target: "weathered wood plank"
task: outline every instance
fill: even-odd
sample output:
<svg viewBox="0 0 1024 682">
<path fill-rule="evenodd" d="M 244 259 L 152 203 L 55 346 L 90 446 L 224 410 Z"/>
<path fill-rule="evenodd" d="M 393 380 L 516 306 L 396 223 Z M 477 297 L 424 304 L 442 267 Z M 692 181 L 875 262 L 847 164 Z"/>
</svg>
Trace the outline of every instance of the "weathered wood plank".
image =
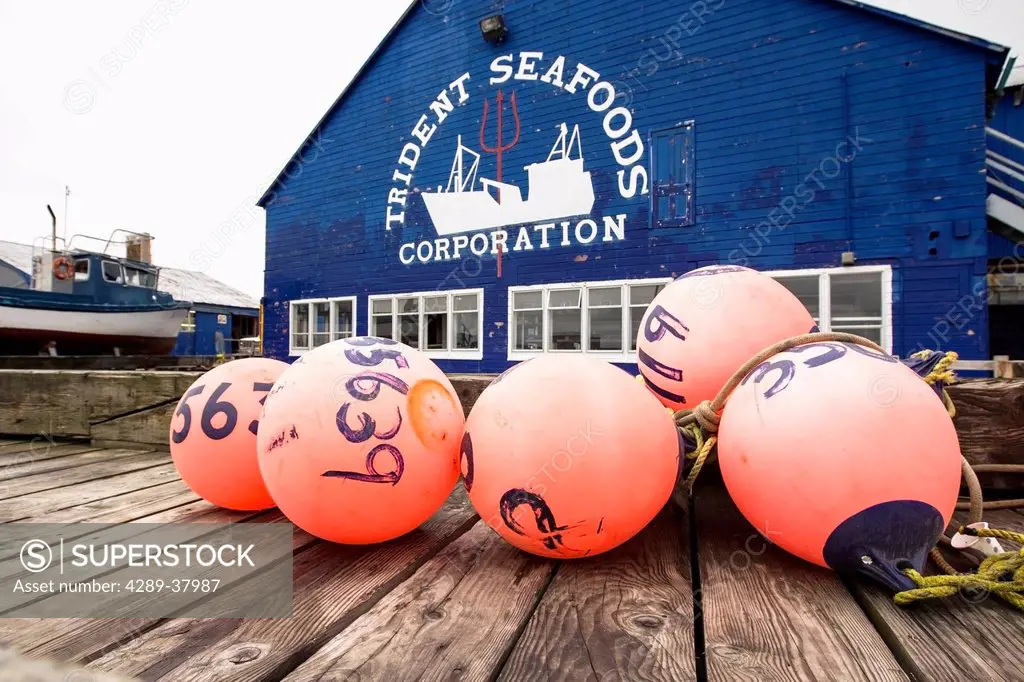
<svg viewBox="0 0 1024 682">
<path fill-rule="evenodd" d="M 23 598 L 7 600 L 0 622 L 0 642 L 17 650 L 35 656 L 55 656 L 62 660 L 82 657 L 68 655 L 83 648 L 92 651 L 109 648 L 126 636 L 158 625 L 161 619 L 130 618 L 131 606 L 137 603 L 137 595 L 122 593 L 108 593 L 95 596 L 95 604 L 106 609 L 120 609 L 127 617 L 115 619 L 60 618 L 61 602 L 59 598 L 25 594 Z M 136 523 L 166 523 L 191 522 L 179 536 L 181 543 L 195 540 L 212 531 L 202 528 L 211 524 L 240 522 L 278 523 L 286 521 L 280 512 L 238 512 L 216 508 L 203 502 L 169 510 L 140 519 Z M 160 604 L 180 603 L 181 595 L 159 593 L 146 598 L 149 608 L 158 608 Z M 18 608 L 32 601 L 34 611 L 50 608 L 49 617 L 19 617 Z M 82 578 L 90 578 L 103 574 L 105 580 L 118 581 L 118 575 L 129 572 L 95 569 L 83 574 Z M 257 548 L 251 555 L 258 568 L 271 560 L 266 555 L 272 548 Z M 315 538 L 300 532 L 295 539 L 299 549 L 315 542 Z M 125 524 L 117 539 L 127 540 L 133 535 L 133 524 Z M 209 595 L 196 593 L 188 604 L 209 599 Z M 0 562 L 0 573 L 11 573 L 7 562 Z M 221 587 L 229 590 L 230 582 Z M 240 582 L 243 578 L 235 578 L 232 582 Z M 261 570 L 255 567 L 251 573 Z M 111 626 L 112 619 L 117 625 Z"/>
<path fill-rule="evenodd" d="M 962 453 L 971 464 L 1024 464 L 1024 379 L 993 379 L 965 381 L 947 388 L 956 408 L 957 413 L 954 419 Z M 990 488 L 1024 488 L 1024 477 L 998 474 L 981 474 L 983 485 Z"/>
<path fill-rule="evenodd" d="M 721 486 L 700 486 L 695 503 L 700 573 L 699 605 L 704 629 L 707 680 L 908 680 L 884 642 L 835 573 L 803 561 L 771 545 L 745 521 Z"/>
<path fill-rule="evenodd" d="M 1021 613 L 996 597 L 964 590 L 955 597 L 902 607 L 895 605 L 892 593 L 872 584 L 858 581 L 850 583 L 850 588 L 893 650 L 901 664 L 919 680 L 1021 680 L 1023 675 L 1019 655 L 1024 634 L 1024 620 Z M 993 526 L 1018 530 L 1024 529 L 1024 517 L 1011 511 L 993 511 L 985 513 L 985 519 Z M 1003 543 L 1005 549 L 1017 549 L 1010 543 Z"/>
<path fill-rule="evenodd" d="M 105 478 L 53 489 L 9 499 L 0 499 L 0 521 L 10 522 L 38 516 L 47 513 L 68 508 L 106 498 L 110 498 L 144 488 L 168 483 L 178 479 L 177 471 L 172 463 L 162 465 Z"/>
<path fill-rule="evenodd" d="M 53 512 L 46 512 L 38 516 L 21 520 L 26 523 L 70 523 L 77 522 L 100 523 L 120 523 L 132 521 L 157 512 L 195 502 L 200 499 L 181 479 L 101 499 Z"/>
<path fill-rule="evenodd" d="M 600 682 L 607 680 L 696 680 L 692 593 L 687 536 L 680 511 L 670 504 L 645 530 L 624 545 L 608 553 L 580 560 L 563 562 L 502 671 L 500 680 L 554 680 Z"/>
<path fill-rule="evenodd" d="M 156 467 L 165 464 L 169 458 L 166 454 L 149 452 L 142 450 L 109 450 L 104 452 L 108 458 L 104 461 L 96 461 L 79 466 L 54 470 L 49 472 L 23 476 L 0 482 L 0 500 L 16 497 L 109 477 L 128 472 Z M 74 455 L 79 458 L 84 455 Z"/>
<path fill-rule="evenodd" d="M 101 449 L 94 445 L 85 443 L 65 444 L 53 444 L 40 438 L 37 442 L 30 444 L 26 442 L 18 449 L 10 449 L 0 453 L 0 466 L 4 467 L 29 462 L 39 462 L 51 459 L 66 457 L 70 455 L 79 454 Z"/>
<path fill-rule="evenodd" d="M 138 443 L 165 450 L 169 449 L 169 427 L 178 402 L 171 402 L 127 415 L 113 418 L 103 422 L 92 424 L 91 434 L 93 442 L 111 442 Z"/>
<path fill-rule="evenodd" d="M 91 436 L 92 424 L 157 405 L 176 402 L 200 374 L 195 372 L 34 370 L 0 370 L 0 433 L 14 435 Z"/>
<path fill-rule="evenodd" d="M 12 651 L 0 649 L 0 682 L 134 682 L 129 678 L 117 675 L 89 670 L 81 666 L 66 665 L 50 660 L 42 660 L 25 658 Z"/>
<path fill-rule="evenodd" d="M 451 544 L 321 649 L 286 678 L 284 682 L 314 682 L 327 679 L 417 680 L 492 679 L 532 613 L 538 597 L 550 579 L 556 563 L 521 552 L 505 542 L 481 521 Z"/>
<path fill-rule="evenodd" d="M 365 612 L 449 542 L 470 528 L 477 518 L 467 505 L 463 496 L 454 495 L 424 526 L 394 541 L 372 546 L 344 546 L 321 541 L 295 556 L 294 611 L 289 619 L 203 620 L 172 620 L 138 637 L 93 662 L 96 668 L 140 677 L 147 680 L 244 680 L 255 682 L 280 679 Z M 76 660 L 94 650 L 76 649 L 57 648 L 52 653 L 63 659 Z M 232 589 L 214 598 L 233 603 Z M 255 589 L 260 578 L 236 589 Z"/>
<path fill-rule="evenodd" d="M 98 448 L 90 450 L 69 453 L 64 456 L 40 460 L 36 460 L 33 453 L 20 453 L 22 459 L 18 461 L 12 461 L 6 464 L 0 464 L 0 492 L 4 489 L 10 479 L 20 478 L 45 474 L 57 478 L 59 474 L 71 469 L 91 464 L 108 462 L 145 453 L 146 451 L 138 448 L 130 449 L 102 450 Z"/>
</svg>

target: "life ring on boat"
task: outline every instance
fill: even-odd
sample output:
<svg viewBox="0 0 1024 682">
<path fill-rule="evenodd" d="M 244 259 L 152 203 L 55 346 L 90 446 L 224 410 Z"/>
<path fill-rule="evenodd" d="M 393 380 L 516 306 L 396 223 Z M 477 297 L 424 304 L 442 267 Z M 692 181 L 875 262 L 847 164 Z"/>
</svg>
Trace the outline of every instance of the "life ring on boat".
<svg viewBox="0 0 1024 682">
<path fill-rule="evenodd" d="M 53 260 L 53 275 L 59 280 L 69 280 L 73 275 L 73 263 L 68 257 L 61 256 Z"/>
</svg>

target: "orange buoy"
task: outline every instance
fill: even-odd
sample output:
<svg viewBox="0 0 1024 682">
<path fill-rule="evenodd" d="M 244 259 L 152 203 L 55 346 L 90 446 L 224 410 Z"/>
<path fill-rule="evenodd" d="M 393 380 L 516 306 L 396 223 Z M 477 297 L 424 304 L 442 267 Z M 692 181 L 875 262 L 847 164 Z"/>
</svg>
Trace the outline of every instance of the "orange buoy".
<svg viewBox="0 0 1024 682">
<path fill-rule="evenodd" d="M 458 480 L 458 453 L 465 421 L 463 410 L 454 388 L 438 367 L 420 351 L 388 339 L 357 337 L 331 342 L 304 355 L 281 376 L 266 402 L 258 439 L 259 465 L 271 495 L 284 516 L 304 530 L 325 540 L 348 544 L 369 544 L 397 538 L 419 526 L 444 504 Z"/>
<path fill-rule="evenodd" d="M 287 363 L 267 358 L 243 358 L 222 364 L 207 372 L 192 384 L 179 401 L 170 425 L 170 454 L 181 478 L 197 495 L 214 504 L 228 509 L 251 511 L 272 508 L 274 503 L 262 480 L 257 459 L 256 436 L 263 403 L 278 377 L 289 367 Z"/>
<path fill-rule="evenodd" d="M 740 511 L 765 538 L 800 558 L 841 572 L 865 574 L 897 591 L 915 586 L 901 571 L 907 565 L 922 570 L 926 556 L 950 520 L 957 499 L 961 474 L 961 455 L 955 429 L 940 397 L 914 371 L 892 357 L 856 344 L 825 342 L 808 344 L 777 354 L 751 371 L 726 401 L 718 434 L 718 457 L 725 485 Z"/>
<path fill-rule="evenodd" d="M 672 417 L 656 399 L 626 372 L 606 362 L 581 356 L 542 356 L 511 367 L 481 393 L 469 416 L 462 445 L 461 464 L 464 483 L 476 512 L 507 541 L 525 551 L 542 556 L 570 558 L 597 555 L 626 542 L 652 520 L 670 497 L 680 466 L 680 442 Z"/>
<path fill-rule="evenodd" d="M 775 343 L 797 335 L 818 331 L 810 314 L 797 297 L 775 280 L 748 268 L 732 265 L 714 265 L 694 270 L 683 275 L 665 287 L 652 301 L 641 322 L 637 340 L 638 368 L 647 386 L 663 404 L 676 410 L 695 406 L 705 400 L 712 400 L 736 370 L 757 353 Z"/>
</svg>

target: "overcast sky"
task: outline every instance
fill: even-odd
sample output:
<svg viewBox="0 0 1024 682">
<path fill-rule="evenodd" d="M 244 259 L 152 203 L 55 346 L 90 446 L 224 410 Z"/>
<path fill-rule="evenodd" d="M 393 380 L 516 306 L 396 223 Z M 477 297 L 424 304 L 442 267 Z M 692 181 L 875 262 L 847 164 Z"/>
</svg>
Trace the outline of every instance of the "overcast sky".
<svg viewBox="0 0 1024 682">
<path fill-rule="evenodd" d="M 69 185 L 67 231 L 106 238 L 116 227 L 155 234 L 154 259 L 158 264 L 193 269 L 206 261 L 192 255 L 205 244 L 224 254 L 210 263 L 206 272 L 258 298 L 263 285 L 264 213 L 252 204 L 407 6 L 409 0 L 295 0 L 287 2 L 264 0 L 0 0 L 0 163 L 0 239 L 25 242 L 49 234 L 48 202 L 58 214 L 58 235 L 64 232 L 65 185 Z M 879 0 L 873 3 L 1019 48 L 1024 46 L 1024 0 Z M 215 240 L 214 229 L 234 216 L 253 224 L 221 249 Z"/>
</svg>

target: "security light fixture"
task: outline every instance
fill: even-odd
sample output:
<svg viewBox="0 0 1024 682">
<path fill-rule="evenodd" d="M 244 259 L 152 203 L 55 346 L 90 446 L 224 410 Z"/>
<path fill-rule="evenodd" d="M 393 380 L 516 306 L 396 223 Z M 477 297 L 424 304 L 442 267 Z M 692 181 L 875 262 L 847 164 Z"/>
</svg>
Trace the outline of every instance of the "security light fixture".
<svg viewBox="0 0 1024 682">
<path fill-rule="evenodd" d="M 493 44 L 502 42 L 509 32 L 502 15 L 493 15 L 485 18 L 479 22 L 480 30 L 485 41 Z"/>
</svg>

